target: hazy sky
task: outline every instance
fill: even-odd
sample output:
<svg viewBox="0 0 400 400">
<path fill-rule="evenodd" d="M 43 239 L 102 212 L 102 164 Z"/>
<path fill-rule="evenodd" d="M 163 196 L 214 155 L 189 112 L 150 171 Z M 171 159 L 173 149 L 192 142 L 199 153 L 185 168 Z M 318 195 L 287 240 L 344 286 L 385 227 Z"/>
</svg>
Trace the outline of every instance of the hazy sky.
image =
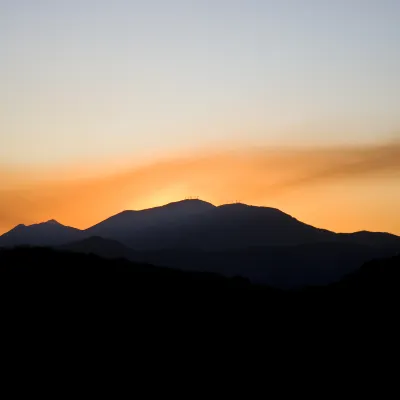
<svg viewBox="0 0 400 400">
<path fill-rule="evenodd" d="M 375 230 L 400 233 L 400 68 L 400 0 L 0 0 L 0 234 L 19 223 L 33 223 L 55 218 L 66 224 L 84 228 L 124 209 L 149 207 L 195 195 L 217 204 L 238 200 L 252 204 L 278 207 L 308 223 L 338 231 Z"/>
<path fill-rule="evenodd" d="M 396 135 L 400 127 L 400 1 L 394 0 L 67 0 L 0 0 L 0 160 L 5 164 L 67 162 L 127 155 L 158 154 L 188 148 L 276 144 L 365 143 Z"/>
</svg>

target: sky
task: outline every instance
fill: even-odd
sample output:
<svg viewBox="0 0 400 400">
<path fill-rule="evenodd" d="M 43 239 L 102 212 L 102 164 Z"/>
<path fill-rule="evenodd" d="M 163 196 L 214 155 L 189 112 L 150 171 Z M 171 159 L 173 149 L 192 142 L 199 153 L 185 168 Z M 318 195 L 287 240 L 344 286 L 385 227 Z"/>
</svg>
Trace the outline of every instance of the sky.
<svg viewBox="0 0 400 400">
<path fill-rule="evenodd" d="M 394 0 L 114 0 L 0 0 L 0 234 L 19 223 L 39 222 L 46 218 L 83 228 L 126 208 L 145 208 L 193 195 L 218 204 L 239 199 L 250 204 L 275 206 L 309 223 L 337 231 L 376 230 L 400 234 L 399 204 L 400 76 L 400 1 Z"/>
</svg>

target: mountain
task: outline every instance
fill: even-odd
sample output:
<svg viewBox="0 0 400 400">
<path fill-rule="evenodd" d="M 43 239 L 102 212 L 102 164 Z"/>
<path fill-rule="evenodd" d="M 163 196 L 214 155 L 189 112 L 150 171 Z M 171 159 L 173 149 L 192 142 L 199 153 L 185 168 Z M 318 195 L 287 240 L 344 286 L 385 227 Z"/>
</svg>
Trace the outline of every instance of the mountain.
<svg viewBox="0 0 400 400">
<path fill-rule="evenodd" d="M 87 230 L 88 236 L 100 236 L 129 242 L 128 238 L 135 234 L 141 234 L 142 231 L 158 228 L 161 226 L 168 225 L 173 223 L 205 212 L 216 207 L 209 203 L 195 199 L 193 200 L 186 200 L 170 203 L 163 206 L 137 211 L 124 211 L 103 221 Z"/>
<path fill-rule="evenodd" d="M 65 226 L 54 220 L 51 220 L 46 222 L 27 226 L 22 224 L 17 226 L 0 237 L 0 246 L 32 245 L 37 246 L 54 246 L 73 241 L 82 239 L 85 235 L 84 232 L 72 227 Z"/>
<path fill-rule="evenodd" d="M 42 245 L 59 245 L 95 236 L 116 240 L 127 246 L 139 251 L 180 250 L 225 251 L 271 246 L 292 246 L 310 244 L 339 242 L 383 248 L 399 251 L 400 245 L 400 238 L 386 233 L 358 232 L 353 234 L 340 234 L 308 225 L 277 209 L 273 208 L 252 206 L 238 203 L 216 206 L 201 200 L 184 200 L 157 207 L 139 211 L 125 211 L 111 217 L 84 231 L 64 226 L 54 221 L 28 226 L 20 225 L 0 237 L 0 245 L 4 246 L 21 244 Z"/>
<path fill-rule="evenodd" d="M 133 261 L 178 268 L 185 270 L 214 272 L 229 276 L 241 275 L 254 282 L 282 287 L 291 287 L 330 283 L 355 270 L 363 263 L 371 259 L 391 256 L 400 251 L 400 237 L 385 233 L 361 232 L 350 234 L 340 234 L 308 225 L 275 208 L 257 207 L 238 203 L 216 206 L 200 200 L 185 200 L 141 211 L 124 211 L 84 231 L 61 225 L 55 221 L 29 226 L 21 225 L 0 237 L 0 246 L 9 246 L 25 244 L 57 247 L 66 250 L 83 253 L 91 253 L 108 258 L 123 258 Z"/>
<path fill-rule="evenodd" d="M 231 204 L 218 207 L 198 200 L 187 200 L 152 209 L 141 211 L 127 211 L 110 218 L 103 222 L 87 230 L 88 234 L 116 239 L 137 250 L 184 249 L 215 250 L 223 250 L 245 248 L 252 246 L 279 245 L 290 245 L 326 241 L 332 240 L 336 234 L 307 225 L 276 209 L 263 207 L 257 207 L 240 204 Z"/>
<path fill-rule="evenodd" d="M 110 218 L 87 230 L 87 234 L 115 239 L 138 251 L 171 250 L 189 250 L 222 251 L 244 249 L 257 246 L 292 246 L 316 243 L 348 243 L 396 250 L 400 250 L 400 237 L 385 233 L 359 232 L 352 234 L 337 234 L 333 232 L 308 225 L 277 209 L 265 207 L 259 207 L 242 204 L 229 204 L 216 207 L 211 204 L 197 200 L 187 200 L 148 210 L 138 211 L 127 211 Z"/>
<path fill-rule="evenodd" d="M 148 210 L 125 212 L 112 217 L 88 230 L 88 234 L 101 236 L 116 239 L 138 251 L 161 250 L 190 250 L 221 251 L 243 249 L 256 246 L 292 246 L 316 243 L 349 243 L 396 250 L 400 249 L 400 237 L 386 233 L 360 232 L 349 234 L 340 234 L 308 225 L 275 208 L 249 206 L 245 204 L 228 204 L 217 207 L 199 200 L 188 200 Z"/>
<path fill-rule="evenodd" d="M 82 240 L 62 245 L 57 247 L 59 250 L 79 253 L 92 254 L 97 255 L 104 258 L 113 259 L 122 258 L 130 260 L 130 259 L 134 259 L 134 251 L 126 246 L 115 240 L 107 239 L 97 236 L 93 236 Z"/>
<path fill-rule="evenodd" d="M 391 248 L 395 250 L 399 250 L 400 237 L 392 234 L 380 232 L 376 232 L 360 231 L 361 232 L 350 233 L 342 234 L 344 233 L 337 234 L 337 239 L 344 242 L 362 244 L 371 246 L 376 247 L 387 248 Z"/>
</svg>

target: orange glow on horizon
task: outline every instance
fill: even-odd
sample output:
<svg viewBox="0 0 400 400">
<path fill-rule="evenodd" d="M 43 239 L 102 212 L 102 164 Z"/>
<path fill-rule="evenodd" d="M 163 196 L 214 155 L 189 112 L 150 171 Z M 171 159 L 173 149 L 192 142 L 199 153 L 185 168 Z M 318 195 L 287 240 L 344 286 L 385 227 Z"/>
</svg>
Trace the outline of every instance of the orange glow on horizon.
<svg viewBox="0 0 400 400">
<path fill-rule="evenodd" d="M 398 205 L 400 201 L 400 143 L 372 147 L 323 149 L 319 148 L 275 150 L 262 149 L 242 151 L 193 153 L 185 157 L 170 157 L 132 166 L 125 164 L 104 166 L 95 168 L 52 170 L 32 171 L 28 174 L 8 168 L 0 169 L 0 234 L 20 223 L 30 224 L 55 219 L 64 224 L 80 228 L 86 228 L 125 209 L 140 209 L 152 207 L 194 196 L 217 205 L 237 201 L 249 204 L 269 206 L 278 208 L 309 224 L 328 229 L 345 232 L 362 230 L 387 231 L 400 235 L 400 219 L 398 215 Z"/>
</svg>

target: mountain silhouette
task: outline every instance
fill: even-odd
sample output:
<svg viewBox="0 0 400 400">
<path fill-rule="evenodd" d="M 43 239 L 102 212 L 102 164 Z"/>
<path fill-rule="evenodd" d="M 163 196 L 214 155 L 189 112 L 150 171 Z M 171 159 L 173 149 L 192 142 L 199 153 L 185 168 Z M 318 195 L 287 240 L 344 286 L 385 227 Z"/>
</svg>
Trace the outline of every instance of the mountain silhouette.
<svg viewBox="0 0 400 400">
<path fill-rule="evenodd" d="M 61 244 L 84 238 L 85 234 L 81 230 L 61 224 L 55 220 L 50 220 L 43 223 L 28 225 L 28 226 L 21 224 L 14 228 L 0 237 L 0 246 L 13 246 L 26 244 L 40 246 L 44 246 L 61 245 Z"/>
<path fill-rule="evenodd" d="M 97 236 L 86 238 L 80 241 L 77 241 L 56 247 L 60 250 L 70 251 L 78 253 L 93 254 L 104 258 L 108 258 L 112 259 L 121 258 L 131 260 L 135 258 L 134 256 L 135 252 L 133 250 L 117 241 L 111 239 L 107 239 Z"/>
<path fill-rule="evenodd" d="M 361 231 L 359 232 L 342 234 L 338 234 L 338 240 L 353 243 L 368 245 L 376 247 L 381 247 L 388 248 L 399 249 L 399 237 L 395 235 L 387 233 L 379 232 L 375 232 Z"/>
<path fill-rule="evenodd" d="M 111 217 L 84 231 L 62 225 L 54 220 L 30 226 L 19 225 L 0 237 L 0 245 L 9 246 L 22 244 L 39 245 L 63 244 L 95 236 L 116 240 L 138 251 L 176 249 L 218 251 L 245 249 L 256 246 L 293 246 L 314 243 L 339 242 L 398 249 L 400 240 L 398 236 L 385 233 L 361 232 L 349 234 L 340 234 L 308 225 L 275 208 L 259 207 L 237 203 L 224 205 L 218 207 L 200 200 L 184 200 L 162 206 L 139 211 L 125 211 Z"/>
<path fill-rule="evenodd" d="M 95 254 L 107 258 L 118 258 L 193 271 L 206 271 L 231 276 L 244 276 L 253 282 L 282 287 L 291 287 L 331 283 L 356 270 L 363 263 L 371 259 L 391 256 L 400 251 L 400 237 L 386 233 L 360 232 L 349 234 L 340 234 L 308 225 L 275 208 L 259 207 L 236 203 L 217 207 L 201 200 L 185 200 L 141 211 L 125 211 L 109 218 L 84 231 L 64 226 L 53 220 L 40 224 L 28 226 L 20 225 L 0 237 L 0 246 L 30 245 L 39 246 L 51 246 L 70 251 Z"/>
<path fill-rule="evenodd" d="M 88 235 L 93 236 L 99 236 L 129 241 L 129 237 L 134 234 L 145 230 L 157 228 L 161 226 L 168 225 L 177 221 L 185 219 L 192 216 L 197 215 L 215 208 L 213 204 L 195 199 L 193 200 L 186 200 L 170 203 L 163 206 L 137 211 L 124 211 L 103 221 L 87 230 Z"/>
<path fill-rule="evenodd" d="M 197 200 L 186 200 L 164 206 L 142 211 L 126 211 L 110 218 L 88 229 L 86 233 L 91 236 L 100 236 L 115 239 L 138 251 L 177 249 L 215 251 L 245 249 L 256 246 L 289 246 L 311 243 L 340 242 L 372 246 L 388 247 L 398 249 L 400 244 L 400 238 L 394 235 L 381 233 L 363 232 L 352 234 L 337 234 L 333 232 L 308 225 L 277 209 L 265 207 L 256 207 L 238 203 L 224 205 L 216 207 L 211 204 Z"/>
<path fill-rule="evenodd" d="M 233 204 L 213 208 L 205 212 L 182 219 L 178 219 L 167 225 L 159 225 L 157 230 L 150 230 L 142 231 L 139 235 L 131 234 L 123 238 L 124 242 L 137 249 L 149 250 L 154 249 L 174 249 L 179 248 L 205 250 L 230 250 L 254 246 L 277 245 L 290 245 L 329 240 L 333 233 L 317 229 L 302 223 L 282 212 L 272 208 L 248 206 L 243 204 Z"/>
</svg>

